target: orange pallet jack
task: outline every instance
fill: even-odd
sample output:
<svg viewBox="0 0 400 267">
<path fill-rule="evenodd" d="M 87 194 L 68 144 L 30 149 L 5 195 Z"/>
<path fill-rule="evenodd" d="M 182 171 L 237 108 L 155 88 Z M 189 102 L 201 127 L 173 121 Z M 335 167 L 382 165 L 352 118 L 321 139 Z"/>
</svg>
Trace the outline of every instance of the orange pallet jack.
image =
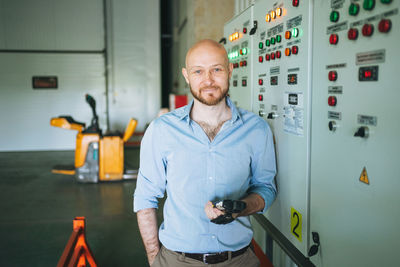
<svg viewBox="0 0 400 267">
<path fill-rule="evenodd" d="M 85 232 L 85 228 L 86 224 L 85 221 L 85 217 L 76 217 L 73 221 L 73 230 L 68 242 L 58 263 L 56 267 L 87 267 L 85 266 L 98 267 L 92 253 L 86 241 Z"/>
<path fill-rule="evenodd" d="M 71 175 L 75 175 L 76 181 L 86 183 L 96 183 L 100 181 L 116 181 L 126 179 L 133 179 L 137 178 L 137 170 L 128 170 L 124 168 L 124 144 L 128 141 L 135 131 L 138 121 L 132 118 L 129 122 L 122 137 L 119 133 L 114 133 L 103 135 L 98 123 L 98 117 L 96 111 L 96 103 L 93 97 L 86 95 L 86 101 L 91 107 L 93 114 L 91 125 L 85 128 L 85 123 L 75 121 L 71 116 L 60 116 L 49 120 L 52 126 L 70 130 L 74 130 L 78 131 L 76 139 L 75 160 L 74 165 L 70 166 L 55 166 L 52 171 L 54 173 Z"/>
</svg>

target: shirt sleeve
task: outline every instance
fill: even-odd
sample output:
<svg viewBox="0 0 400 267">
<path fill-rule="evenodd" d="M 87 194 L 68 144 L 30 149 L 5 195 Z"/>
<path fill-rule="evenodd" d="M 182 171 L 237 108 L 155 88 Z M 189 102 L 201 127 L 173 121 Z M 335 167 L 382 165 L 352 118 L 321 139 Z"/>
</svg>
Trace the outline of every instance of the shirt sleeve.
<svg viewBox="0 0 400 267">
<path fill-rule="evenodd" d="M 256 145 L 255 150 L 254 158 L 251 165 L 252 173 L 252 177 L 250 182 L 250 186 L 248 190 L 248 194 L 255 193 L 259 195 L 263 198 L 265 202 L 265 206 L 263 210 L 258 213 L 264 213 L 270 206 L 276 197 L 276 188 L 274 179 L 276 174 L 276 165 L 275 152 L 272 132 L 271 132 L 270 128 L 266 122 L 265 127 L 261 137 L 256 139 L 261 141 Z"/>
<path fill-rule="evenodd" d="M 164 195 L 166 184 L 166 163 L 163 159 L 160 147 L 160 130 L 158 126 L 157 121 L 153 121 L 147 129 L 142 140 L 140 151 L 140 166 L 134 195 L 133 208 L 134 212 L 144 209 L 151 208 L 158 208 L 158 198 L 162 198 Z"/>
</svg>

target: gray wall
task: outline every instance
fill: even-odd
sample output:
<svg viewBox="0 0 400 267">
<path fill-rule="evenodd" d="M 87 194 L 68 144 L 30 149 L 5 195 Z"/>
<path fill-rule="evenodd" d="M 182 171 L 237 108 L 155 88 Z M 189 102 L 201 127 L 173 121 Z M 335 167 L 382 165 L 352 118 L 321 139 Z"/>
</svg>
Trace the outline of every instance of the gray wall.
<svg viewBox="0 0 400 267">
<path fill-rule="evenodd" d="M 102 0 L 42 0 L 38 1 L 20 0 L 0 0 L 0 151 L 74 149 L 76 132 L 51 127 L 49 123 L 51 117 L 62 115 L 72 115 L 75 120 L 90 123 L 91 111 L 83 98 L 86 93 L 93 95 L 97 102 L 97 111 L 102 129 L 106 129 L 106 107 L 107 99 L 106 88 L 107 80 L 106 71 L 108 71 L 110 129 L 123 131 L 130 117 L 136 117 L 139 122 L 138 130 L 143 130 L 145 124 L 155 117 L 160 106 L 160 65 L 159 4 L 157 0 L 140 1 L 118 0 L 107 0 L 104 8 Z M 32 76 L 45 76 L 52 75 L 58 76 L 58 90 L 33 90 L 31 82 Z M 108 65 L 103 50 L 107 45 Z"/>
</svg>

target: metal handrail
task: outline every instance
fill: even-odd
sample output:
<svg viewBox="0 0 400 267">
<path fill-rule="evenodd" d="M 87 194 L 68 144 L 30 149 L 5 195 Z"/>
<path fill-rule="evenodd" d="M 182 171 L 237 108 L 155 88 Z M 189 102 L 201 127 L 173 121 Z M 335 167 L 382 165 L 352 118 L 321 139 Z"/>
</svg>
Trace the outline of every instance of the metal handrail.
<svg viewBox="0 0 400 267">
<path fill-rule="evenodd" d="M 253 216 L 256 220 L 268 234 L 281 248 L 293 261 L 294 263 L 300 267 L 316 267 L 309 259 L 309 258 L 304 256 L 282 233 L 264 216 L 261 214 L 254 214 Z"/>
</svg>

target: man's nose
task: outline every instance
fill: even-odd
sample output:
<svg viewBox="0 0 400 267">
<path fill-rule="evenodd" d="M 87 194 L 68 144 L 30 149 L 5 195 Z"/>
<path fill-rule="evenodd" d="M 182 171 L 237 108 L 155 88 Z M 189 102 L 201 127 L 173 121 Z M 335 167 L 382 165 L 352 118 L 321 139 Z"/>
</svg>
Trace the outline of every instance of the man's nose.
<svg viewBox="0 0 400 267">
<path fill-rule="evenodd" d="M 214 82 L 214 78 L 212 72 L 210 71 L 206 71 L 204 83 L 205 82 L 208 84 L 212 84 Z"/>
</svg>

